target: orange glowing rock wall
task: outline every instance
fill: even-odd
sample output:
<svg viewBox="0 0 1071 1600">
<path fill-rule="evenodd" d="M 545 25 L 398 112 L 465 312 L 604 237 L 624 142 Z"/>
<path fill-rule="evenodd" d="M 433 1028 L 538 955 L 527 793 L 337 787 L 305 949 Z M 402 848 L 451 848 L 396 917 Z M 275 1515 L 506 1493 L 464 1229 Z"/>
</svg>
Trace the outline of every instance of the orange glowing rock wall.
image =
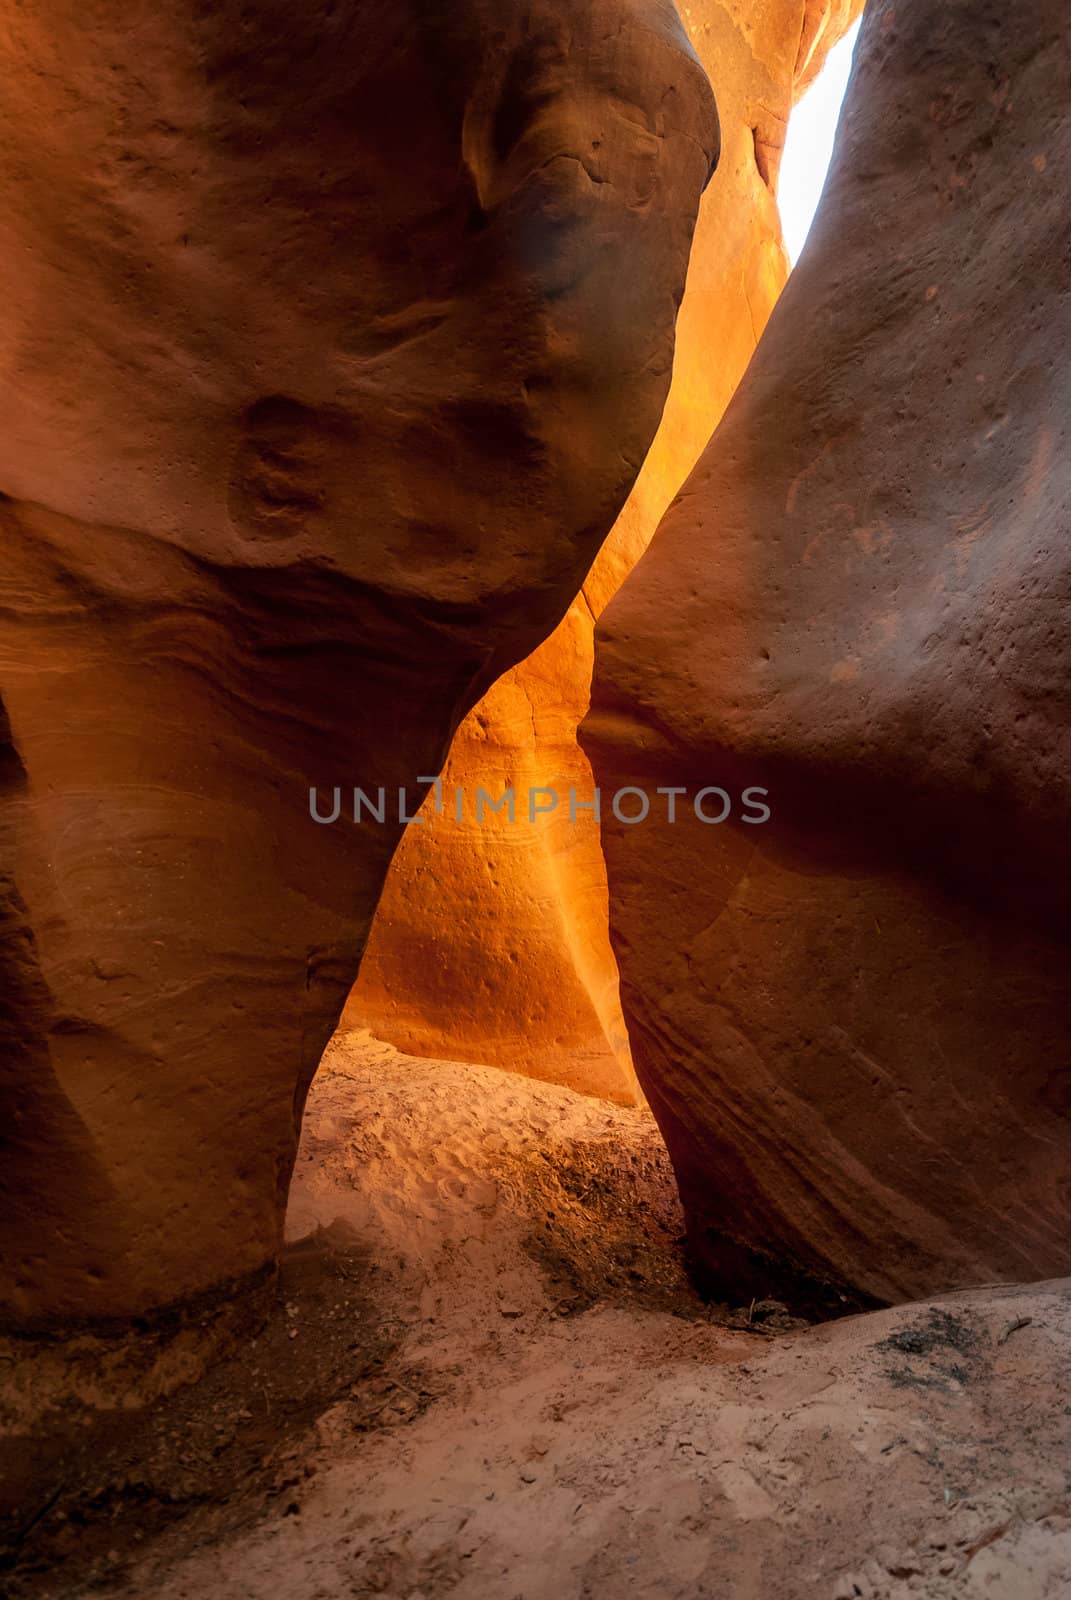
<svg viewBox="0 0 1071 1600">
<path fill-rule="evenodd" d="M 391 868 L 345 1022 L 365 1026 L 406 1051 L 498 1065 L 615 1099 L 631 1100 L 637 1093 L 609 941 L 606 878 L 597 825 L 589 811 L 568 822 L 568 789 L 590 799 L 595 781 L 575 735 L 589 698 L 595 619 L 642 553 L 665 509 L 701 453 L 740 379 L 788 273 L 774 189 L 791 103 L 862 8 L 862 0 L 724 0 L 697 0 L 680 11 L 718 98 L 723 155 L 701 206 L 678 328 L 673 383 L 663 421 L 628 503 L 566 618 L 551 639 L 494 686 L 458 730 L 443 777 L 447 801 L 440 816 L 427 804 L 424 825 L 408 830 Z M 472 801 L 480 784 L 496 799 L 510 783 L 526 794 L 530 785 L 554 784 L 561 798 L 557 812 L 536 822 L 475 819 Z M 450 798 L 459 786 L 469 800 L 459 825 Z"/>
</svg>

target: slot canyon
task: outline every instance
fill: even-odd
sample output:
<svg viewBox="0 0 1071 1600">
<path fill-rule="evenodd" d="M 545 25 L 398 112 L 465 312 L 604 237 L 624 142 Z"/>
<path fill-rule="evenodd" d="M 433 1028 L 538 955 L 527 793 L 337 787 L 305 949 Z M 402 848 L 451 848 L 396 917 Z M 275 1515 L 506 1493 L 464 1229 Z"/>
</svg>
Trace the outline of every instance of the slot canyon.
<svg viewBox="0 0 1071 1600">
<path fill-rule="evenodd" d="M 1071 632 L 1071 28 L 1059 0 L 245 0 L 0 0 L 0 273 L 0 1104 L 0 1593 L 21 1600 L 1051 1600 L 1071 1594 Z M 793 266 L 782 217 L 785 140 L 850 49 L 852 67 L 814 226 Z"/>
</svg>

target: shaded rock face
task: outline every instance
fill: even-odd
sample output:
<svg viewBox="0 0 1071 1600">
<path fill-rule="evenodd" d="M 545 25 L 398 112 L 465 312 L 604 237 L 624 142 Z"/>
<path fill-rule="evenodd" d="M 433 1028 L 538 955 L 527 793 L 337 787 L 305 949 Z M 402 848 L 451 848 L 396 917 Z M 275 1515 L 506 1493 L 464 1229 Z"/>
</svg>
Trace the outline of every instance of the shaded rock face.
<svg viewBox="0 0 1071 1600">
<path fill-rule="evenodd" d="M 682 803 L 677 826 L 605 827 L 614 939 L 637 1069 L 676 1162 L 695 1252 L 713 1278 L 760 1286 L 786 1274 L 850 1295 L 890 1301 L 967 1284 L 1055 1275 L 1071 1268 L 1068 881 L 1071 804 L 1071 562 L 1068 555 L 1071 260 L 1068 244 L 1071 64 L 1062 5 L 874 0 L 867 12 L 832 176 L 812 237 L 723 424 L 642 562 L 599 624 L 593 709 L 582 735 L 601 781 L 725 786 L 735 802 L 731 821 L 706 826 Z M 738 798 L 747 784 L 768 787 L 771 822 L 746 824 Z"/>
<path fill-rule="evenodd" d="M 692 43 L 717 92 L 722 157 L 701 205 L 678 325 L 673 382 L 662 423 L 629 499 L 573 606 L 553 636 L 495 684 L 458 730 L 444 776 L 443 809 L 429 799 L 422 826 L 409 831 L 393 861 L 346 1017 L 406 1051 L 493 1064 L 613 1099 L 631 1101 L 636 1092 L 609 937 L 606 877 L 596 820 L 586 809 L 568 819 L 569 789 L 590 802 L 595 782 L 575 734 L 589 701 L 595 619 L 642 553 L 666 508 L 699 457 L 744 371 L 788 274 L 774 189 L 792 101 L 861 9 L 861 0 L 777 0 L 777 4 L 702 0 L 681 9 Z M 511 783 L 521 791 L 550 784 L 560 796 L 556 811 L 530 825 L 522 814 L 514 825 L 473 809 L 479 785 L 497 799 Z M 465 793 L 460 824 L 452 797 L 459 786 Z"/>
<path fill-rule="evenodd" d="M 625 498 L 661 414 L 697 201 L 718 152 L 713 97 L 670 5 L 654 0 L 307 5 L 80 6 L 49 0 L 4 21 L 9 88 L 0 138 L 3 434 L 0 438 L 0 850 L 4 1137 L 0 1306 L 16 1326 L 139 1312 L 260 1271 L 274 1253 L 305 1091 L 351 984 L 400 825 L 346 822 L 349 785 L 403 785 L 439 768 L 457 722 L 493 679 L 555 627 Z M 341 821 L 320 826 L 309 817 L 310 784 L 329 816 L 333 785 L 343 788 Z"/>
</svg>

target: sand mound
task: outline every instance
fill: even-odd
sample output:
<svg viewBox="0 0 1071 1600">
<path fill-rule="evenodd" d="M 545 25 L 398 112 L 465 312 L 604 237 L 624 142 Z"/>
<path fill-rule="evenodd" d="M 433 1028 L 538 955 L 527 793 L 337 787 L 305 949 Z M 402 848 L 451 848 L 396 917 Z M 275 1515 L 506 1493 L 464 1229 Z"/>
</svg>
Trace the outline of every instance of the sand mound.
<svg viewBox="0 0 1071 1600">
<path fill-rule="evenodd" d="M 174 1600 L 440 1600 L 693 1600 L 906 1600 L 907 1596 L 1048 1600 L 1071 1593 L 1070 1416 L 1063 1402 L 1071 1367 L 1071 1285 L 1005 1286 L 805 1328 L 776 1306 L 705 1307 L 686 1285 L 680 1253 L 681 1220 L 667 1163 L 649 1115 L 485 1068 L 407 1058 L 361 1034 L 334 1040 L 310 1101 L 291 1209 L 282 1303 L 254 1341 L 204 1382 L 122 1425 L 73 1471 L 25 1535 L 16 1592 Z"/>
</svg>

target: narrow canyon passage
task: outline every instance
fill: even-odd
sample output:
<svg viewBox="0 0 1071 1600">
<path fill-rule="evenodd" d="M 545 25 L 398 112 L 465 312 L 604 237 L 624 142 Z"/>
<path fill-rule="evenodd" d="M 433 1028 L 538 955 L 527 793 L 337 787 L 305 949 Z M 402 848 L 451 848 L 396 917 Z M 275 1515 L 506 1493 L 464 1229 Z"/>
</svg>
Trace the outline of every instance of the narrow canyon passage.
<svg viewBox="0 0 1071 1600">
<path fill-rule="evenodd" d="M 778 0 L 759 17 L 718 0 L 698 0 L 681 11 L 691 44 L 717 89 L 721 155 L 701 202 L 677 324 L 672 383 L 661 424 L 626 504 L 560 627 L 528 658 L 501 678 L 457 730 L 439 792 L 426 794 L 419 825 L 408 829 L 389 872 L 345 1018 L 414 1053 L 489 1063 L 627 1103 L 638 1095 L 610 941 L 606 873 L 593 806 L 596 781 L 575 733 L 589 703 L 597 619 L 637 562 L 725 412 L 787 278 L 789 267 L 777 198 L 778 172 L 795 102 L 803 95 L 801 133 L 792 154 L 798 190 L 789 209 L 796 248 L 819 198 L 862 0 L 842 0 L 804 12 L 797 0 Z M 511 787 L 519 796 L 518 820 L 476 808 L 479 789 L 496 804 Z M 535 802 L 548 809 L 531 823 L 526 816 L 528 792 L 550 789 Z"/>
<path fill-rule="evenodd" d="M 1063 0 L 347 0 L 0 2 L 0 197 L 0 978 L 0 1591 L 15 1600 L 1062 1600 L 1071 1594 L 1071 943 L 1071 617 L 1067 530 L 1071 523 L 1071 60 Z"/>
</svg>

